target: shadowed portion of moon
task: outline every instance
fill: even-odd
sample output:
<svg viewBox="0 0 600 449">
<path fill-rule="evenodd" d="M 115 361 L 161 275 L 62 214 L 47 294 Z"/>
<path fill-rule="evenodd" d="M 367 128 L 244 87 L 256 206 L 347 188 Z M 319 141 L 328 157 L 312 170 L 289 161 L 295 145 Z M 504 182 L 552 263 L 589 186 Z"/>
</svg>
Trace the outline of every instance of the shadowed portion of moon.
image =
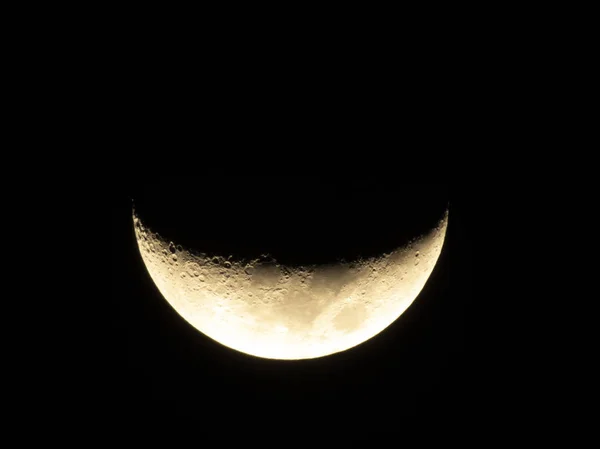
<svg viewBox="0 0 600 449">
<path fill-rule="evenodd" d="M 266 253 L 272 256 L 283 266 L 298 266 L 316 264 L 329 264 L 378 256 L 404 246 L 411 240 L 435 227 L 446 211 L 448 204 L 448 195 L 445 186 L 433 184 L 401 184 L 392 179 L 277 177 L 199 177 L 192 179 L 163 178 L 157 175 L 151 182 L 139 185 L 139 191 L 133 192 L 137 214 L 166 240 L 175 242 L 185 248 L 211 253 L 231 255 L 239 259 L 255 259 Z M 166 250 L 174 254 L 175 247 Z"/>
<path fill-rule="evenodd" d="M 201 332 L 224 345 L 242 352 L 264 358 L 295 360 L 320 357 L 349 349 L 375 336 L 396 320 L 411 304 L 421 291 L 434 268 L 441 252 L 447 230 L 448 210 L 430 228 L 391 250 L 365 257 L 360 254 L 367 246 L 359 246 L 344 254 L 353 256 L 346 261 L 330 259 L 339 247 L 328 242 L 328 237 L 333 238 L 334 228 L 312 234 L 320 245 L 328 245 L 325 251 L 317 252 L 321 257 L 309 257 L 315 242 L 304 253 L 293 238 L 289 240 L 267 239 L 268 232 L 259 232 L 260 226 L 243 225 L 252 222 L 253 216 L 237 215 L 236 230 L 249 240 L 253 233 L 245 234 L 248 229 L 253 229 L 267 240 L 268 246 L 240 245 L 241 240 L 231 235 L 236 251 L 228 251 L 229 245 L 209 245 L 211 234 L 207 235 L 203 245 L 188 250 L 187 242 L 168 239 L 158 233 L 135 210 L 133 219 L 135 232 L 141 254 L 150 275 L 163 296 L 182 317 Z M 280 220 L 265 211 L 264 220 L 272 222 L 264 228 L 272 230 L 290 221 Z M 287 258 L 286 263 L 271 255 L 254 255 L 258 250 L 270 248 Z M 207 213 L 206 220 L 212 222 L 232 219 Z M 303 227 L 290 224 L 285 230 L 293 235 Z M 267 189 L 260 198 L 268 204 L 269 194 Z M 331 221 L 324 220 L 325 229 L 331 226 Z M 343 236 L 337 243 L 348 242 Z M 289 252 L 290 247 L 298 252 Z"/>
</svg>

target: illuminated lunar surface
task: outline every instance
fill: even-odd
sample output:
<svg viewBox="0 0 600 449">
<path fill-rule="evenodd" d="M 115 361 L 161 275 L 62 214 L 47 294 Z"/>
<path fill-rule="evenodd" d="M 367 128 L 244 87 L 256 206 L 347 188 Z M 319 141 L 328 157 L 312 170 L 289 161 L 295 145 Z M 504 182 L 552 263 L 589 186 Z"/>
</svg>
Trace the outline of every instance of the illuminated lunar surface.
<svg viewBox="0 0 600 449">
<path fill-rule="evenodd" d="M 444 219 L 427 234 L 414 240 L 406 246 L 381 256 L 347 263 L 294 267 L 284 266 L 269 258 L 244 261 L 213 254 L 200 254 L 190 251 L 174 242 L 165 241 L 145 225 L 135 213 L 133 218 L 138 245 L 147 270 L 163 296 L 182 317 L 199 331 L 227 347 L 258 357 L 273 359 L 292 360 L 317 358 L 347 350 L 368 340 L 381 332 L 399 318 L 417 297 L 425 285 L 439 258 L 446 235 L 448 216 L 447 211 Z"/>
</svg>

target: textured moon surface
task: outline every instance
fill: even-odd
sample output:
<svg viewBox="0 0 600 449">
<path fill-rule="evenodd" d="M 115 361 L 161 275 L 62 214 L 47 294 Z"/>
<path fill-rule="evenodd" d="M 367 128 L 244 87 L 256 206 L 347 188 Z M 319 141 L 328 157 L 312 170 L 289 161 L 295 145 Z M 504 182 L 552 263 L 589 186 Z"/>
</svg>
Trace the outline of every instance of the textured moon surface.
<svg viewBox="0 0 600 449">
<path fill-rule="evenodd" d="M 133 219 L 138 246 L 147 270 L 161 293 L 179 315 L 203 334 L 228 347 L 260 358 L 296 360 L 322 357 L 350 349 L 370 339 L 391 325 L 412 304 L 424 287 L 434 268 L 441 253 L 448 225 L 448 212 L 435 228 L 401 248 L 377 257 L 335 264 L 295 267 L 285 266 L 266 256 L 252 260 L 237 260 L 227 255 L 205 254 L 186 249 L 174 242 L 166 241 L 146 226 L 134 212 Z"/>
</svg>

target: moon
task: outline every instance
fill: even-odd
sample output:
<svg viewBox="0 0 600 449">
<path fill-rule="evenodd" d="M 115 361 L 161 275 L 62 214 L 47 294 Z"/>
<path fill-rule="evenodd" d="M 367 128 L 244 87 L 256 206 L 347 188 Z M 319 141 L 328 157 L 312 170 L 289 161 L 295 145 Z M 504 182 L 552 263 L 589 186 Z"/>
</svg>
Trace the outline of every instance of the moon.
<svg viewBox="0 0 600 449">
<path fill-rule="evenodd" d="M 225 255 L 200 253 L 163 238 L 148 227 L 133 210 L 133 220 L 138 246 L 147 271 L 166 300 L 181 317 L 203 334 L 232 349 L 261 358 L 285 360 L 313 359 L 348 350 L 376 336 L 398 319 L 411 305 L 423 289 L 435 267 L 443 248 L 448 224 L 449 210 L 434 228 L 400 248 L 376 257 L 332 264 L 297 266 L 287 266 L 268 256 L 245 260 Z"/>
</svg>

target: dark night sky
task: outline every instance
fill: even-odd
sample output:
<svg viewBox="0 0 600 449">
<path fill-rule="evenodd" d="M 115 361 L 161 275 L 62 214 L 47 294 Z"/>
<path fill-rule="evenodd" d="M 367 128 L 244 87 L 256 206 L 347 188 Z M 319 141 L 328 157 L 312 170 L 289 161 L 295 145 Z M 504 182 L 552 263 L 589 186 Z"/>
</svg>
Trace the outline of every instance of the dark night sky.
<svg viewBox="0 0 600 449">
<path fill-rule="evenodd" d="M 117 403 L 157 405 L 196 416 L 207 410 L 255 417 L 258 410 L 270 410 L 272 420 L 295 414 L 302 419 L 334 422 L 346 415 L 368 427 L 376 425 L 381 414 L 396 416 L 455 413 L 469 406 L 474 394 L 470 387 L 465 310 L 472 294 L 471 251 L 468 209 L 460 188 L 446 185 L 399 184 L 395 179 L 325 180 L 314 178 L 206 178 L 181 181 L 166 177 L 156 184 L 139 179 L 122 182 L 112 204 L 112 277 L 114 308 L 114 334 L 119 363 L 115 362 L 115 391 Z M 349 351 L 320 359 L 295 362 L 264 360 L 233 351 L 202 335 L 177 315 L 157 290 L 146 271 L 136 245 L 131 218 L 131 201 L 134 196 L 140 213 L 152 221 L 163 236 L 195 246 L 247 256 L 269 251 L 284 263 L 324 262 L 379 253 L 429 229 L 450 201 L 450 218 L 446 243 L 437 266 L 422 293 L 398 321 L 376 337 Z"/>
</svg>

